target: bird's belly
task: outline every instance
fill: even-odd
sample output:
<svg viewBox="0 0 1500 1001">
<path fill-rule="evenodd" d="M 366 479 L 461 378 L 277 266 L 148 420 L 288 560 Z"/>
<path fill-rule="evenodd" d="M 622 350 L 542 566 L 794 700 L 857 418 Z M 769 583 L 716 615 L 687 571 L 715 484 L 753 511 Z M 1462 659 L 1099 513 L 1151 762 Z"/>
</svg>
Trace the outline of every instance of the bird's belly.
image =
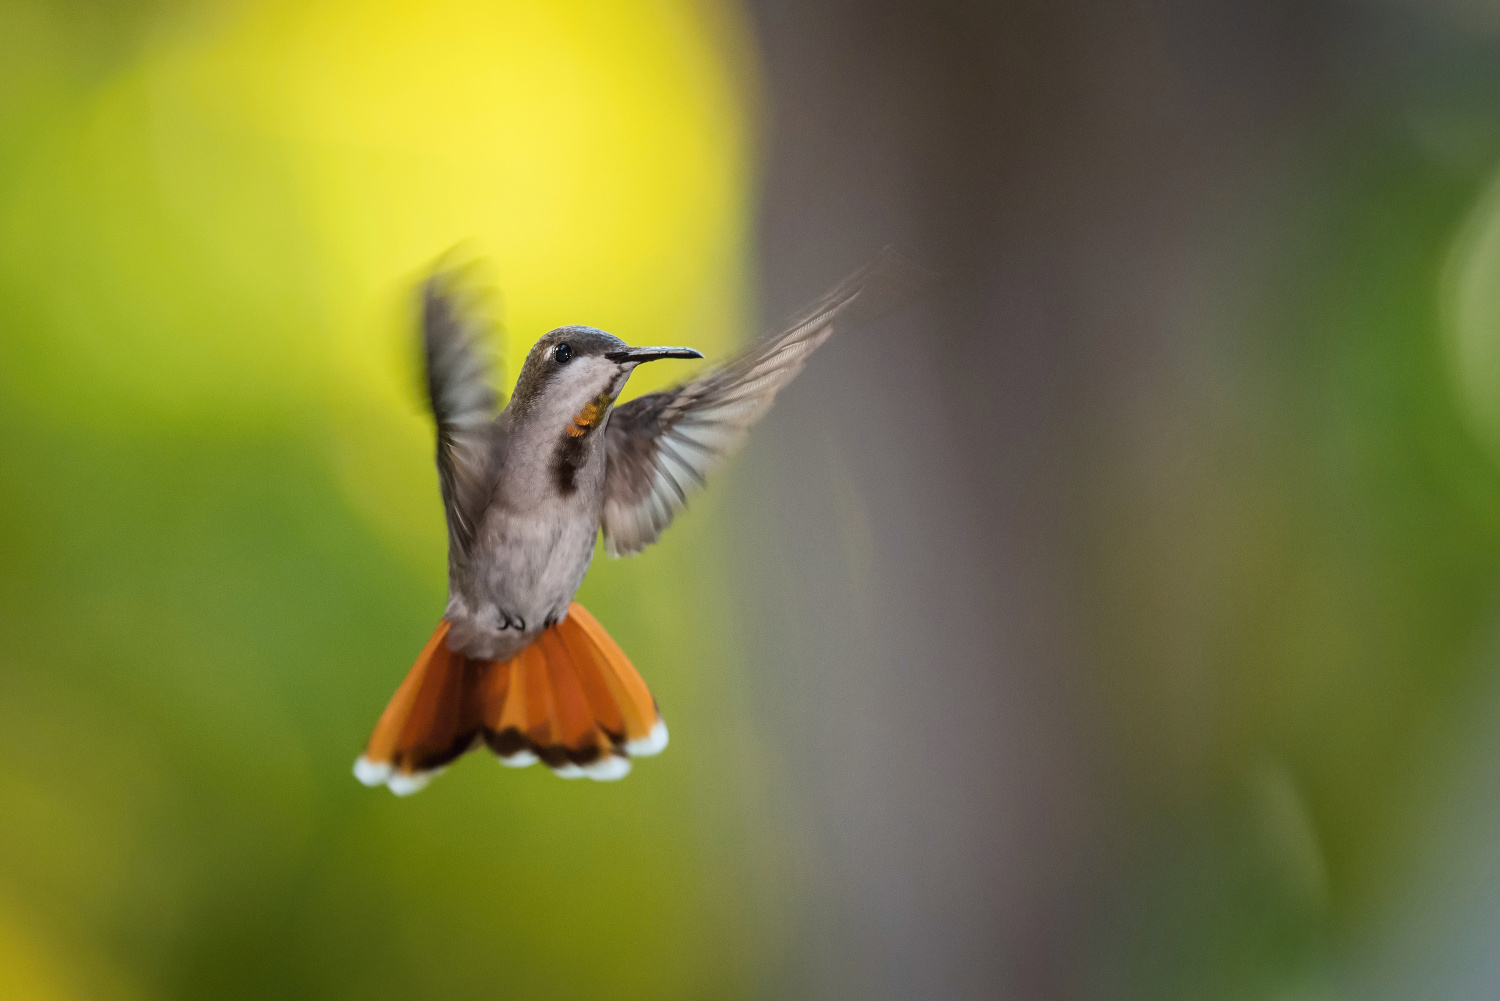
<svg viewBox="0 0 1500 1001">
<path fill-rule="evenodd" d="M 449 644 L 473 657 L 501 660 L 513 656 L 564 615 L 592 559 L 598 523 L 592 519 L 510 516 L 486 524 L 471 555 L 470 572 L 452 589 L 446 617 L 450 623 Z"/>
</svg>

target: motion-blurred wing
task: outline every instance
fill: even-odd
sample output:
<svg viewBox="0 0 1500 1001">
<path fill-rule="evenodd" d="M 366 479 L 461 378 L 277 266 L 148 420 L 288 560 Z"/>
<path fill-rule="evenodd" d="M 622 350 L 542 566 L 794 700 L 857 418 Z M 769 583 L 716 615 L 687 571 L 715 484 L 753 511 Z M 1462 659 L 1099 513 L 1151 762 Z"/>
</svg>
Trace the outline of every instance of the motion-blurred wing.
<svg viewBox="0 0 1500 1001">
<path fill-rule="evenodd" d="M 451 545 L 457 552 L 465 552 L 472 541 L 477 521 L 487 500 L 490 477 L 489 462 L 493 422 L 500 404 L 493 382 L 495 326 L 473 277 L 463 269 L 439 268 L 421 287 L 422 327 L 429 401 L 437 423 L 437 462 Z"/>
<path fill-rule="evenodd" d="M 703 484 L 706 473 L 741 442 L 748 428 L 766 412 L 778 391 L 800 371 L 807 357 L 830 336 L 836 326 L 872 318 L 901 306 L 936 283 L 937 277 L 888 249 L 873 262 L 850 277 L 784 332 L 760 342 L 732 362 L 678 388 L 643 396 L 615 408 L 607 428 L 608 463 L 602 521 L 606 552 L 612 556 L 633 554 L 656 540 L 684 504 L 690 490 Z"/>
</svg>

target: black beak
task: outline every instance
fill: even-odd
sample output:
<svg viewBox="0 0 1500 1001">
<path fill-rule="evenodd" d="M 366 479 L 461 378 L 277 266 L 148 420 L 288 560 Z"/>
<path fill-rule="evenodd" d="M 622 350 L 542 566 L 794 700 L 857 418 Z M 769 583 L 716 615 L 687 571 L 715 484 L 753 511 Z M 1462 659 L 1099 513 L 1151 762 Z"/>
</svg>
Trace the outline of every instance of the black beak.
<svg viewBox="0 0 1500 1001">
<path fill-rule="evenodd" d="M 620 363 L 632 362 L 637 364 L 656 360 L 672 358 L 683 359 L 698 359 L 704 356 L 695 349 L 681 347 L 641 347 L 605 353 L 605 358 Z"/>
</svg>

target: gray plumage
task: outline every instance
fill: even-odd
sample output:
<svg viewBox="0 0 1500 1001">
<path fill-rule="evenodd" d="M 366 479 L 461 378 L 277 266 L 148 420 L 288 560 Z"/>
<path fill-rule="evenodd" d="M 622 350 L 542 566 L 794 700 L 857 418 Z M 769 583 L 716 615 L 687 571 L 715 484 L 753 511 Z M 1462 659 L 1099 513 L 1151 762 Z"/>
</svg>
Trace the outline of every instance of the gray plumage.
<svg viewBox="0 0 1500 1001">
<path fill-rule="evenodd" d="M 617 407 L 613 404 L 637 365 L 662 357 L 702 357 L 688 348 L 631 348 L 615 336 L 587 326 L 560 327 L 540 338 L 527 357 L 507 407 L 498 412 L 485 322 L 459 272 L 439 269 L 422 287 L 422 319 L 429 397 L 437 425 L 437 465 L 449 532 L 449 645 L 475 658 L 509 659 L 564 615 L 591 561 L 599 531 L 610 556 L 636 553 L 656 540 L 715 465 L 732 451 L 810 356 L 844 321 L 884 313 L 929 286 L 934 277 L 889 250 L 851 277 L 780 334 L 762 340 L 736 359 L 669 391 L 652 393 Z"/>
</svg>

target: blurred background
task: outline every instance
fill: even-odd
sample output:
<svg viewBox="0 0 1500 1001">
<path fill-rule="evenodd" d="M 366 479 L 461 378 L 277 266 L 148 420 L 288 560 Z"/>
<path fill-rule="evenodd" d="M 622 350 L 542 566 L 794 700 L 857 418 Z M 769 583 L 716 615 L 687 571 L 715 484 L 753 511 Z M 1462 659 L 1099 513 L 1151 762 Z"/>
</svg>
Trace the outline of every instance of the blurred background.
<svg viewBox="0 0 1500 1001">
<path fill-rule="evenodd" d="M 569 998 L 1482 999 L 1500 984 L 1500 6 L 1495 0 L 1178 0 L 490 2 L 0 0 L 0 999 Z M 556 324 L 589 322 L 637 343 L 692 343 L 714 358 L 784 319 L 894 239 L 949 281 L 924 304 L 833 340 L 659 545 L 629 561 L 598 560 L 580 595 L 641 667 L 672 726 L 672 747 L 618 784 L 569 783 L 472 755 L 412 800 L 357 785 L 352 759 L 444 607 L 444 533 L 417 373 L 410 290 L 435 257 L 461 241 L 491 263 L 510 379 L 530 342 Z M 644 369 L 632 395 L 690 373 L 677 363 Z"/>
</svg>

